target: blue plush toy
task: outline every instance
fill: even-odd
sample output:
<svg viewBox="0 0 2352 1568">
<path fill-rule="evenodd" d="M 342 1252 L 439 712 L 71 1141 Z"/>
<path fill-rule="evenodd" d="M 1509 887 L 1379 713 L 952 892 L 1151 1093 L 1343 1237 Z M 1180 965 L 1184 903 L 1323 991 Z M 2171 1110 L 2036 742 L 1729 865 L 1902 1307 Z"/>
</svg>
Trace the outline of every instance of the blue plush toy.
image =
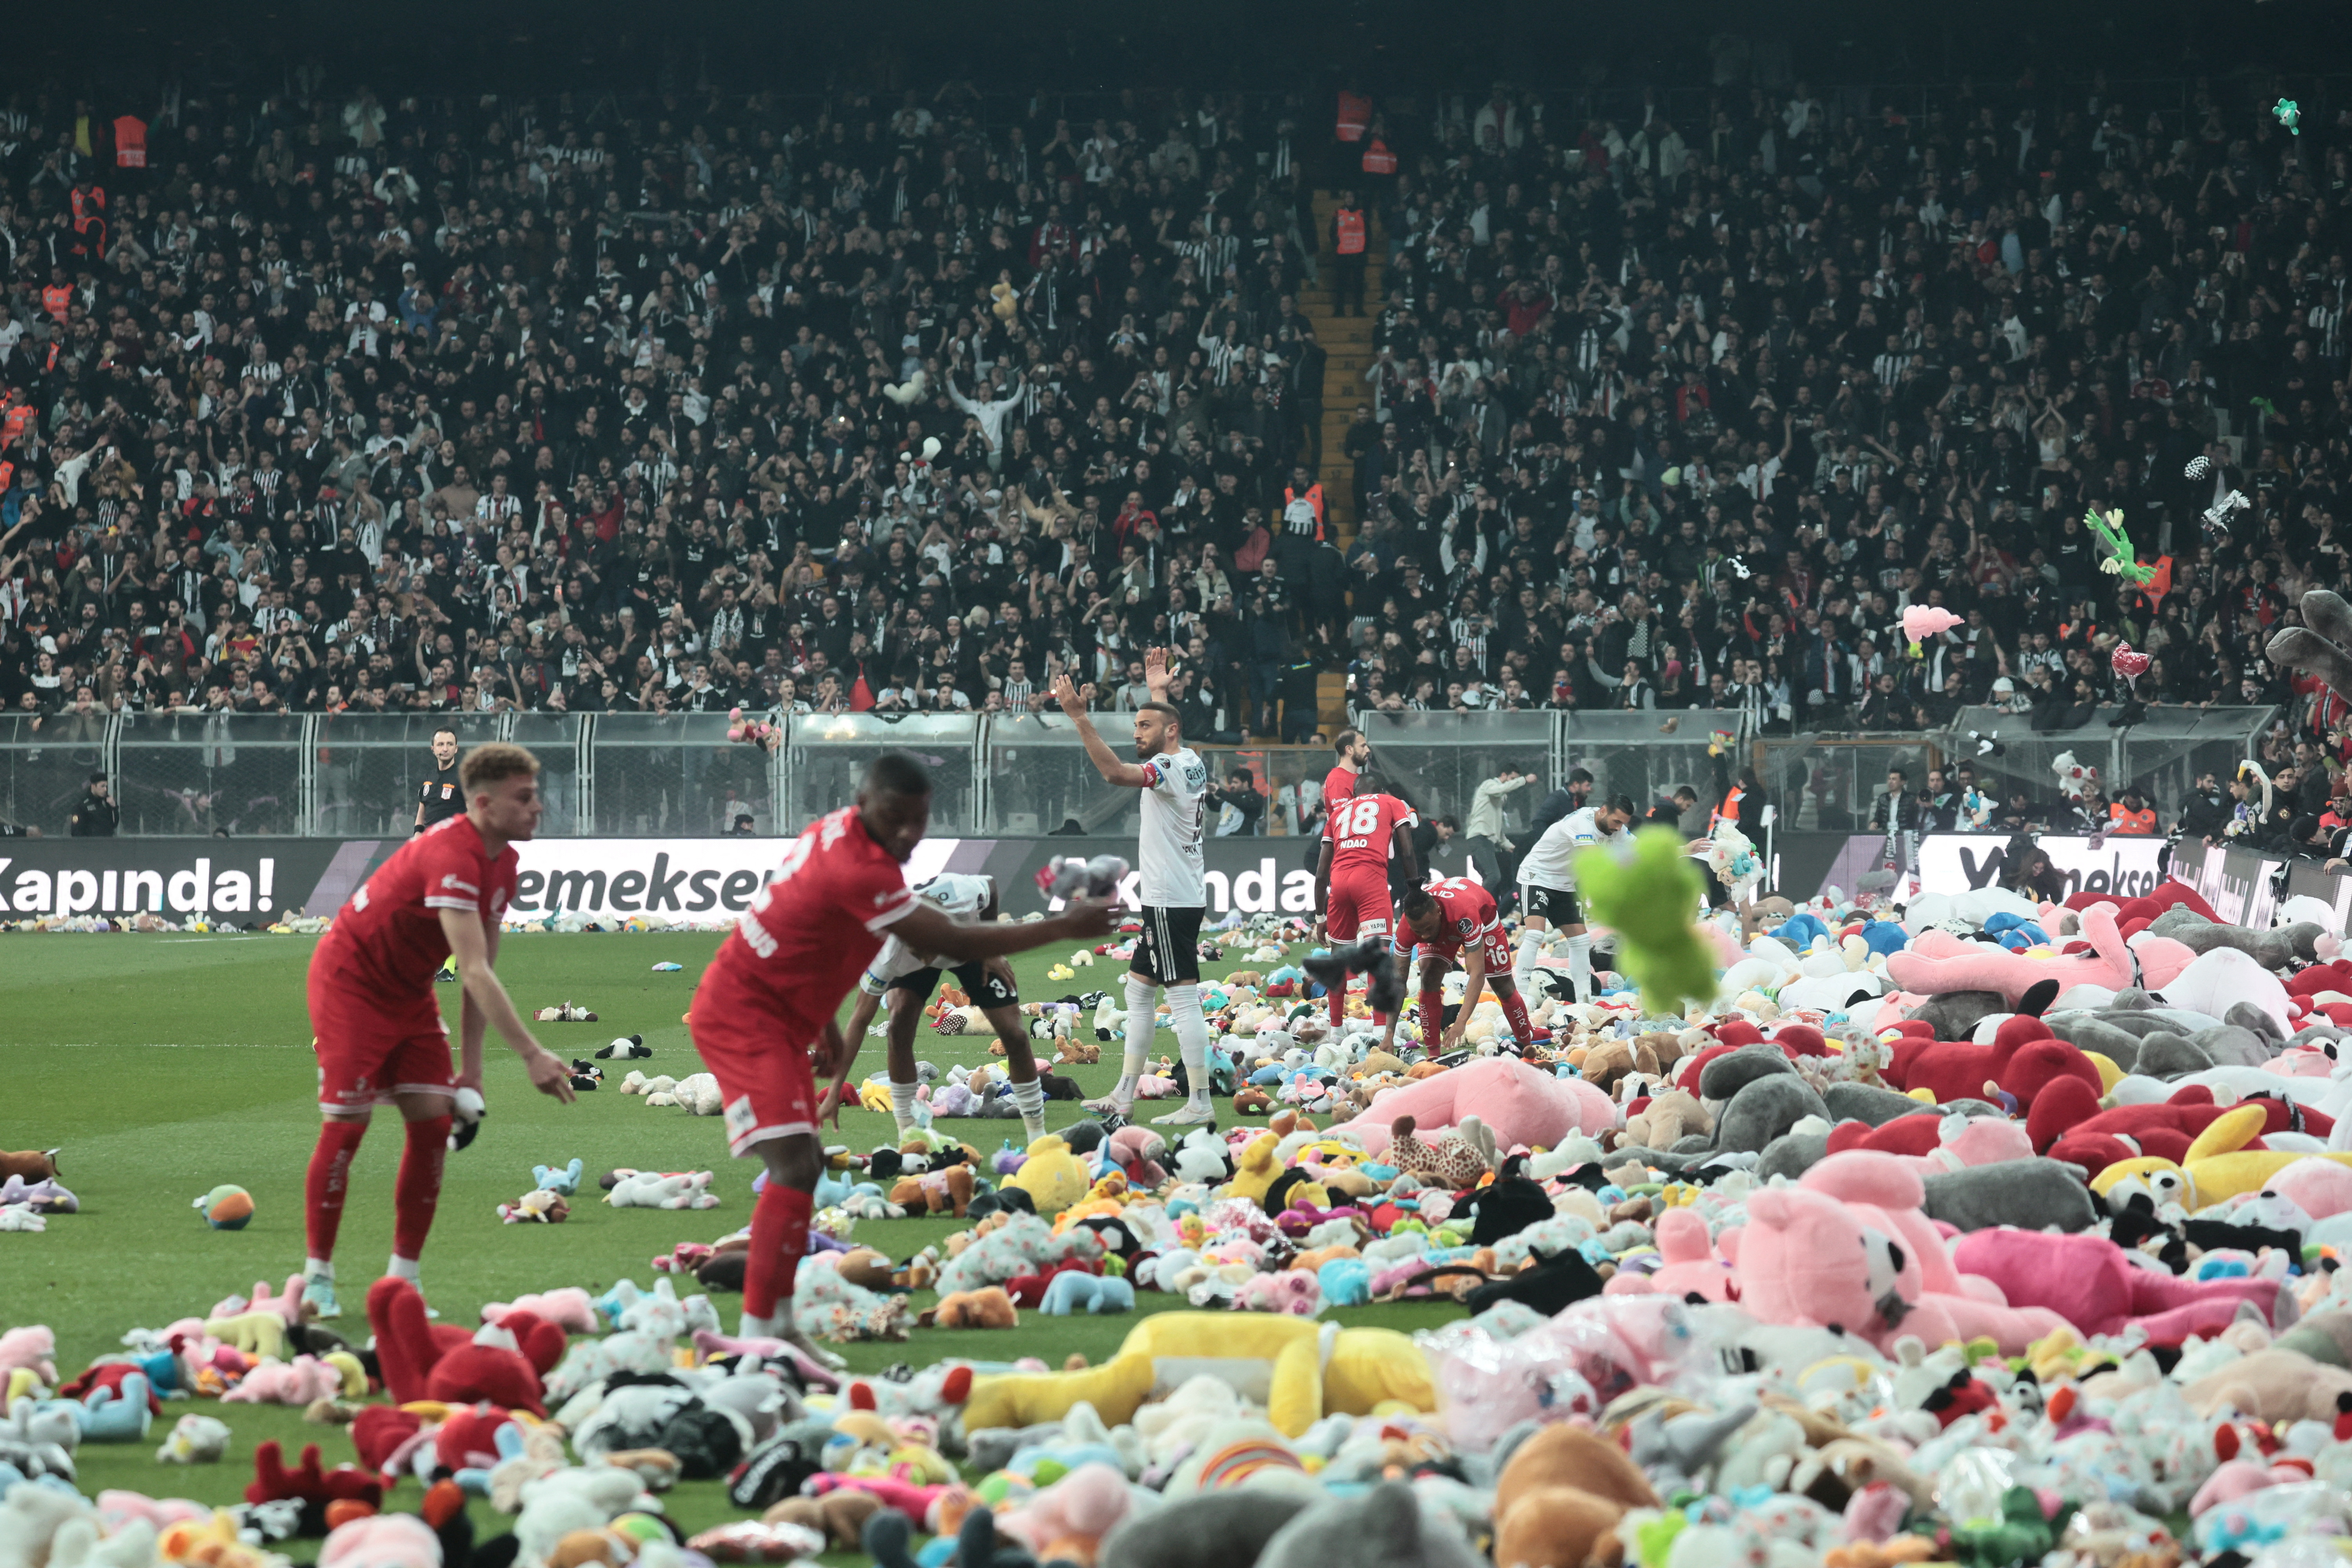
<svg viewBox="0 0 2352 1568">
<path fill-rule="evenodd" d="M 1803 952 L 1816 938 L 1830 935 L 1828 926 L 1811 911 L 1799 911 L 1780 927 L 1768 933 L 1798 952 Z"/>
<path fill-rule="evenodd" d="M 1048 1315 L 1064 1316 L 1084 1313 L 1107 1315 L 1129 1312 L 1135 1308 L 1135 1294 L 1132 1285 L 1124 1279 L 1097 1276 L 1075 1269 L 1055 1275 L 1049 1283 L 1038 1309 Z"/>
<path fill-rule="evenodd" d="M 573 1157 L 565 1167 L 559 1168 L 544 1165 L 533 1165 L 533 1179 L 536 1187 L 567 1196 L 576 1194 L 584 1172 L 583 1163 L 580 1157 Z"/>
<path fill-rule="evenodd" d="M 1356 1306 L 1367 1304 L 1370 1299 L 1370 1265 L 1361 1258 L 1339 1258 L 1327 1260 L 1318 1268 L 1318 1277 L 1325 1306 Z"/>
<path fill-rule="evenodd" d="M 1881 920 L 1872 921 L 1864 927 L 1862 934 L 1866 944 L 1874 953 L 1884 955 L 1905 950 L 1908 943 L 1908 934 L 1899 923 Z"/>
</svg>

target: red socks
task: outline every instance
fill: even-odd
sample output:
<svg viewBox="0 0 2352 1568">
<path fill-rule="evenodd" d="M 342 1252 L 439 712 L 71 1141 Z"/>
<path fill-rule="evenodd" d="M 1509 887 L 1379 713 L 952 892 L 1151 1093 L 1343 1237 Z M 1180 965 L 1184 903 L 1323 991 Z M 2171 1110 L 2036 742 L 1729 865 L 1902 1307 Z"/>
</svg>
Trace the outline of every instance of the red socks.
<svg viewBox="0 0 2352 1568">
<path fill-rule="evenodd" d="M 1501 1008 L 1517 1041 L 1524 1046 L 1533 1042 L 1532 1026 L 1523 995 L 1515 989 L 1498 995 Z"/>
<path fill-rule="evenodd" d="M 1329 1022 L 1336 1028 L 1344 1022 L 1345 1013 L 1345 977 L 1328 992 Z"/>
<path fill-rule="evenodd" d="M 306 1236 L 309 1257 L 331 1260 L 349 1183 L 350 1169 L 368 1128 L 366 1120 L 328 1119 L 322 1121 L 320 1136 L 310 1163 L 306 1184 Z"/>
<path fill-rule="evenodd" d="M 394 1256 L 413 1261 L 419 1258 L 436 1213 L 453 1117 L 446 1115 L 406 1123 L 406 1140 L 395 1185 Z"/>
<path fill-rule="evenodd" d="M 743 1289 L 743 1311 L 760 1320 L 774 1317 L 779 1302 L 792 1300 L 798 1265 L 806 1250 L 814 1199 L 811 1193 L 775 1181 L 772 1176 L 761 1193 L 753 1214 Z"/>
<path fill-rule="evenodd" d="M 1423 1047 L 1432 1056 L 1436 1055 L 1439 1047 L 1438 1042 L 1444 1026 L 1442 988 L 1426 988 L 1420 993 L 1420 1020 Z"/>
</svg>

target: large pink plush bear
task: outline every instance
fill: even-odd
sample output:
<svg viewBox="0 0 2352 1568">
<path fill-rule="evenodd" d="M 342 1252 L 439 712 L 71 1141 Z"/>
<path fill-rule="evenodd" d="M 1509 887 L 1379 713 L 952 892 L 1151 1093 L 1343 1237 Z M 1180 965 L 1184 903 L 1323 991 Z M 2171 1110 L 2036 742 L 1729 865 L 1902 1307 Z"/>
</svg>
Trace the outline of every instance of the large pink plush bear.
<svg viewBox="0 0 2352 1568">
<path fill-rule="evenodd" d="M 1512 1058 L 1479 1058 L 1438 1074 L 1381 1091 L 1365 1114 L 1330 1129 L 1331 1133 L 1354 1132 L 1375 1156 L 1389 1147 L 1391 1123 L 1400 1116 L 1412 1116 L 1425 1139 L 1475 1113 L 1494 1134 L 1499 1149 L 1555 1147 L 1570 1132 L 1596 1135 L 1617 1125 L 1618 1109 L 1604 1091 L 1580 1079 L 1557 1078 L 1549 1071 Z"/>
<path fill-rule="evenodd" d="M 2143 1331 L 2151 1345 L 2178 1345 L 2192 1335 L 2210 1336 L 2230 1326 L 2241 1302 L 2251 1301 L 2267 1316 L 2281 1287 L 2278 1280 L 2249 1278 L 2193 1281 L 2136 1266 L 2110 1240 L 2084 1235 L 2057 1235 L 2003 1227 L 1977 1231 L 1960 1238 L 1953 1253 L 1957 1267 L 1999 1284 L 2011 1301 L 2053 1310 L 2085 1335 L 2118 1333 L 2134 1326 Z"/>
<path fill-rule="evenodd" d="M 2081 913 L 2082 933 L 2093 948 L 2091 953 L 2037 959 L 1990 943 L 1965 939 L 1933 927 L 1919 933 L 1907 949 L 1888 954 L 1885 967 L 1890 977 L 1906 992 L 1937 994 L 1965 990 L 1995 990 L 2013 1004 L 2041 980 L 2056 980 L 2061 992 L 2079 984 L 2120 990 L 2136 984 L 2132 952 L 2119 931 L 2114 905 L 2102 903 Z"/>
<path fill-rule="evenodd" d="M 1763 1321 L 1801 1326 L 1837 1326 L 1888 1351 L 1906 1333 L 1932 1345 L 1982 1337 L 1993 1340 L 2004 1354 L 2016 1354 L 2065 1321 L 2045 1308 L 2007 1306 L 1995 1284 L 1965 1277 L 1954 1268 L 1933 1226 L 1918 1209 L 1924 1193 L 1919 1177 L 1899 1156 L 1858 1150 L 1820 1161 L 1795 1189 L 1767 1189 L 1747 1201 L 1748 1222 L 1730 1251 L 1740 1305 Z"/>
</svg>

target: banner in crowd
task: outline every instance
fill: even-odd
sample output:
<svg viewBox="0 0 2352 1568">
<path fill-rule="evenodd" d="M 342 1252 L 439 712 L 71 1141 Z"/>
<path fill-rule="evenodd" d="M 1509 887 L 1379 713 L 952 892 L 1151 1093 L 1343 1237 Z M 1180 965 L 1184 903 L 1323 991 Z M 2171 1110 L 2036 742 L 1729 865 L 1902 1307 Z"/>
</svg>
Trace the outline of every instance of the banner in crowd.
<svg viewBox="0 0 2352 1568">
<path fill-rule="evenodd" d="M 2126 898 L 2145 895 L 2164 879 L 2163 858 L 2167 841 L 2157 837 L 2113 835 L 2095 841 L 2086 836 L 2040 834 L 2032 842 L 2049 856 L 2054 868 L 2067 879 L 2069 894 L 2088 890 Z M 1954 894 L 1999 884 L 2009 871 L 2008 854 L 2012 837 L 2005 834 L 1935 834 L 1919 841 L 1917 870 L 1923 891 Z"/>
<path fill-rule="evenodd" d="M 77 914 L 159 913 L 176 921 L 199 914 L 248 925 L 266 916 L 332 913 L 406 839 L 205 838 L 0 838 L 0 920 Z M 509 914 L 528 921 L 564 912 L 613 920 L 706 923 L 740 914 L 780 867 L 785 845 L 773 837 L 544 839 L 519 846 L 518 889 Z M 1055 859 L 1112 854 L 1135 863 L 1138 845 L 1130 837 L 931 838 L 921 843 L 906 870 L 910 883 L 947 871 L 984 872 L 997 879 L 1003 910 L 1016 916 L 1049 910 L 1036 876 Z M 1314 840 L 1292 837 L 1212 837 L 1203 845 L 1210 919 L 1230 912 L 1312 914 Z M 1434 858 L 1434 868 L 1450 876 L 1469 870 L 1458 847 L 1447 846 Z M 1131 868 L 1120 892 L 1124 905 L 1141 907 L 1140 870 Z"/>
<path fill-rule="evenodd" d="M 332 910 L 358 886 L 375 859 L 376 840 L 179 838 L 11 838 L 0 839 L 0 919 L 152 912 L 175 921 L 215 914 L 247 924 L 263 914 Z"/>
</svg>

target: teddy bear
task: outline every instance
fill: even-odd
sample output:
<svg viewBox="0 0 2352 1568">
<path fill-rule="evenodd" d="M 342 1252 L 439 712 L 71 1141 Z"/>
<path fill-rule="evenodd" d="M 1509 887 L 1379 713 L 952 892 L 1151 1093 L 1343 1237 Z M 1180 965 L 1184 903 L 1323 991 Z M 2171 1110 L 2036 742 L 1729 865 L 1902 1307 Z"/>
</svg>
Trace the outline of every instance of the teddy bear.
<svg viewBox="0 0 2352 1568">
<path fill-rule="evenodd" d="M 1272 1098 L 1255 1085 L 1245 1085 L 1236 1091 L 1233 1104 L 1236 1115 L 1254 1116 L 1265 1114 L 1274 1105 Z"/>
<path fill-rule="evenodd" d="M 874 1494 L 854 1489 L 839 1489 L 819 1498 L 792 1497 L 771 1506 L 762 1516 L 762 1523 L 793 1523 L 824 1535 L 832 1546 L 846 1552 L 859 1549 L 865 1521 L 885 1505 Z"/>
<path fill-rule="evenodd" d="M 1079 1040 L 1074 1037 L 1065 1036 L 1057 1039 L 1055 1059 L 1060 1062 L 1081 1065 L 1096 1065 L 1100 1061 L 1101 1047 L 1094 1042 Z"/>
<path fill-rule="evenodd" d="M 943 1296 L 935 1308 L 920 1315 L 920 1326 L 944 1328 L 1017 1328 L 1019 1315 L 1009 1293 L 1003 1287 L 992 1286 L 979 1289 L 955 1292 Z"/>
<path fill-rule="evenodd" d="M 621 1177 L 608 1192 L 605 1200 L 611 1206 L 679 1209 L 701 1209 L 718 1206 L 719 1198 L 707 1190 L 714 1177 L 709 1172 L 666 1173 L 637 1170 Z"/>
<path fill-rule="evenodd" d="M 1229 1199 L 1245 1199 L 1260 1205 L 1281 1170 L 1277 1153 L 1280 1140 L 1269 1131 L 1255 1136 L 1244 1146 L 1237 1159 L 1233 1177 L 1219 1192 L 1219 1196 Z"/>
<path fill-rule="evenodd" d="M 1297 1269 L 1284 1269 L 1274 1273 L 1255 1275 L 1239 1287 L 1232 1299 L 1232 1306 L 1238 1310 L 1276 1312 L 1311 1319 L 1322 1310 L 1320 1284 L 1316 1273 Z"/>
<path fill-rule="evenodd" d="M 1715 1121 L 1697 1097 L 1681 1089 L 1667 1089 L 1654 1094 L 1645 1107 L 1627 1118 L 1623 1131 L 1623 1142 L 1637 1147 L 1669 1151 L 1683 1137 L 1710 1133 Z"/>
<path fill-rule="evenodd" d="M 1006 1179 L 1004 1187 L 1024 1191 L 1040 1215 L 1056 1215 L 1085 1198 L 1092 1179 L 1087 1166 L 1076 1157 L 1066 1139 L 1050 1133 L 1032 1142 L 1018 1172 Z"/>
<path fill-rule="evenodd" d="M 543 1188 L 524 1194 L 511 1204 L 502 1204 L 497 1206 L 498 1216 L 505 1223 L 561 1223 L 568 1219 L 570 1212 L 568 1201 L 557 1192 Z"/>
<path fill-rule="evenodd" d="M 1584 1080 L 1613 1098 L 1621 1079 L 1633 1073 L 1653 1080 L 1672 1065 L 1674 1056 L 1660 1057 L 1658 1042 L 1673 1045 L 1673 1037 L 1648 1033 L 1631 1040 L 1620 1038 L 1605 1039 L 1584 1048 L 1580 1059 L 1572 1050 L 1570 1056 Z"/>
<path fill-rule="evenodd" d="M 1617 1525 L 1630 1509 L 1658 1509 L 1661 1501 L 1638 1468 L 1616 1444 L 1591 1431 L 1564 1424 L 1544 1426 L 1517 1447 L 1498 1476 L 1494 1500 L 1494 1560 L 1507 1563 L 1581 1565 L 1612 1539 Z"/>
<path fill-rule="evenodd" d="M 934 1215 L 951 1213 L 956 1219 L 964 1217 L 972 1197 L 975 1177 L 971 1164 L 960 1163 L 931 1172 L 901 1177 L 889 1193 L 890 1204 Z"/>
</svg>

